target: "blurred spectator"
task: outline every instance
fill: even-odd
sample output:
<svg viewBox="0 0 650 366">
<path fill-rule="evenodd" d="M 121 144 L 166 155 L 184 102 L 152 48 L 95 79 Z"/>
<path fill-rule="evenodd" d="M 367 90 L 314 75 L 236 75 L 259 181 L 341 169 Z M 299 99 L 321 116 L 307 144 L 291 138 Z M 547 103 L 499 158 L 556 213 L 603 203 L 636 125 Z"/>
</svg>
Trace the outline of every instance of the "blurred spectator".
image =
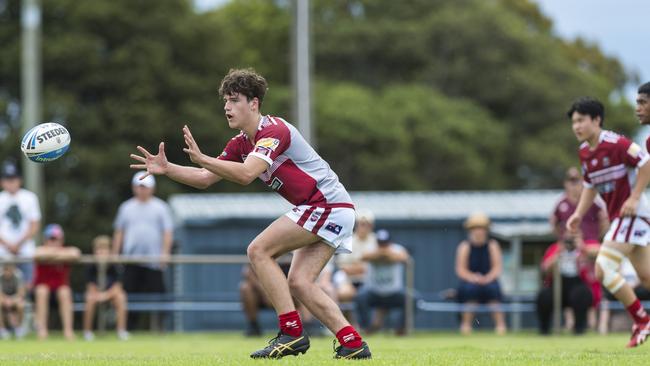
<svg viewBox="0 0 650 366">
<path fill-rule="evenodd" d="M 458 295 L 459 302 L 468 305 L 475 305 L 479 303 L 486 303 L 494 307 L 493 316 L 496 334 L 503 334 L 507 331 L 503 313 L 498 308 L 502 296 L 498 279 L 502 271 L 502 256 L 500 247 L 497 241 L 489 237 L 490 220 L 485 214 L 476 213 L 469 216 L 463 225 L 468 232 L 468 238 L 458 245 L 456 256 L 456 273 L 460 280 Z M 471 334 L 474 315 L 472 311 L 463 311 L 461 318 L 461 325 L 460 330 L 462 334 Z"/>
<path fill-rule="evenodd" d="M 348 277 L 355 287 L 358 288 L 362 285 L 366 277 L 367 265 L 362 259 L 364 251 L 373 250 L 377 247 L 377 241 L 373 231 L 375 219 L 374 214 L 369 210 L 361 209 L 357 211 L 356 221 L 351 246 L 351 253 L 341 253 L 336 255 L 336 265 L 347 274 Z"/>
<path fill-rule="evenodd" d="M 582 191 L 583 183 L 583 179 L 581 174 L 578 169 L 574 167 L 569 167 L 565 173 L 563 184 L 564 188 L 564 192 L 556 204 L 552 214 L 549 220 L 558 241 L 561 241 L 565 237 L 566 225 L 567 220 L 575 211 Z M 602 237 L 609 228 L 609 222 L 608 215 L 604 201 L 598 195 L 594 202 L 585 215 L 581 223 L 581 234 L 584 241 L 588 243 L 594 242 L 599 242 Z M 596 309 L 600 301 L 601 286 L 594 276 L 590 274 L 590 278 L 594 278 L 594 282 L 590 284 L 594 298 L 593 304 L 588 311 L 588 324 L 590 328 L 594 328 L 596 324 Z M 573 329 L 574 321 L 573 312 L 568 307 L 564 313 L 566 329 Z M 595 266 L 592 262 L 591 266 L 592 268 L 588 273 L 594 274 Z"/>
<path fill-rule="evenodd" d="M 405 300 L 404 263 L 410 258 L 407 250 L 401 245 L 392 242 L 389 231 L 381 229 L 376 232 L 377 247 L 369 249 L 362 255 L 362 259 L 369 263 L 367 281 L 359 291 L 356 301 L 360 325 L 370 333 L 380 330 L 383 326 L 383 320 L 390 309 L 398 309 L 400 313 L 400 320 L 396 330 L 397 335 L 404 335 L 405 317 Z M 369 317 L 373 309 L 377 309 L 371 323 Z"/>
<path fill-rule="evenodd" d="M 69 282 L 70 263 L 79 259 L 80 255 L 79 249 L 75 247 L 68 247 L 64 245 L 64 232 L 59 224 L 50 224 L 43 230 L 44 244 L 36 249 L 34 258 L 36 262 L 34 281 L 34 288 L 36 315 L 36 324 L 38 339 L 45 339 L 48 335 L 48 319 L 50 305 L 58 305 L 64 337 L 69 340 L 74 339 L 73 326 L 73 312 L 72 293 Z M 55 293 L 56 301 L 51 297 L 51 293 Z"/>
<path fill-rule="evenodd" d="M 558 241 L 564 237 L 567 219 L 575 212 L 582 190 L 582 176 L 576 167 L 571 167 L 565 173 L 564 184 L 564 192 L 555 206 L 554 210 L 549 220 Z M 609 220 L 604 201 L 598 197 L 594 202 L 585 215 L 581 224 L 582 237 L 586 242 L 594 240 L 599 241 L 609 228 Z"/>
<path fill-rule="evenodd" d="M 154 263 L 148 263 L 125 266 L 124 277 L 124 289 L 129 294 L 135 293 L 142 294 L 161 294 L 165 292 L 163 270 L 171 253 L 173 238 L 173 224 L 171 211 L 167 203 L 154 196 L 156 182 L 153 176 L 141 171 L 135 174 L 132 179 L 132 188 L 134 196 L 120 205 L 114 224 L 113 253 L 129 256 L 144 256 L 159 257 L 161 261 Z M 129 317 L 129 324 L 133 327 L 139 326 L 137 315 L 132 313 Z M 159 319 L 157 314 L 151 318 L 151 328 L 159 328 Z"/>
<path fill-rule="evenodd" d="M 21 338 L 25 335 L 26 330 L 23 324 L 25 288 L 20 270 L 13 264 L 4 264 L 0 278 L 0 339 L 8 339 L 10 334 L 6 327 L 6 323 L 13 330 L 17 338 Z"/>
<path fill-rule="evenodd" d="M 41 215 L 38 197 L 32 192 L 22 188 L 22 179 L 16 164 L 11 161 L 6 161 L 3 165 L 0 174 L 0 183 L 2 187 L 0 194 L 0 258 L 9 258 L 16 256 L 23 258 L 32 258 L 35 250 L 35 236 L 40 227 Z M 23 275 L 24 285 L 30 286 L 33 274 L 33 263 L 22 263 L 17 265 Z"/>
<path fill-rule="evenodd" d="M 541 334 L 550 334 L 551 318 L 553 310 L 553 288 L 552 284 L 553 272 L 557 265 L 561 275 L 562 303 L 562 309 L 570 308 L 573 314 L 568 327 L 572 327 L 575 334 L 583 334 L 587 328 L 587 313 L 589 308 L 601 300 L 600 285 L 594 275 L 594 263 L 600 247 L 597 241 L 585 241 L 579 236 L 573 237 L 567 234 L 564 239 L 549 246 L 544 254 L 541 265 L 541 270 L 545 276 L 544 285 L 537 298 L 537 311 L 539 323 L 539 330 Z"/>
<path fill-rule="evenodd" d="M 94 339 L 94 335 L 92 331 L 96 306 L 105 302 L 109 302 L 113 305 L 116 315 L 116 325 L 117 335 L 120 340 L 126 340 L 130 337 L 126 327 L 127 307 L 127 296 L 122 286 L 121 279 L 121 272 L 117 265 L 111 265 L 105 264 L 106 275 L 104 284 L 99 284 L 100 269 L 100 265 L 96 263 L 87 267 L 87 280 L 85 298 L 84 322 L 83 326 L 84 332 L 84 339 L 90 341 Z M 100 260 L 105 260 L 110 256 L 111 240 L 109 236 L 104 235 L 100 235 L 93 240 L 93 247 L 95 259 Z"/>
<path fill-rule="evenodd" d="M 262 336 L 262 330 L 258 322 L 258 314 L 261 309 L 273 309 L 273 305 L 271 304 L 269 299 L 264 292 L 258 279 L 251 267 L 247 264 L 242 269 L 242 280 L 240 283 L 240 299 L 248 325 L 244 336 Z M 286 254 L 278 259 L 280 267 L 286 276 L 288 274 L 290 267 L 291 254 Z"/>
</svg>

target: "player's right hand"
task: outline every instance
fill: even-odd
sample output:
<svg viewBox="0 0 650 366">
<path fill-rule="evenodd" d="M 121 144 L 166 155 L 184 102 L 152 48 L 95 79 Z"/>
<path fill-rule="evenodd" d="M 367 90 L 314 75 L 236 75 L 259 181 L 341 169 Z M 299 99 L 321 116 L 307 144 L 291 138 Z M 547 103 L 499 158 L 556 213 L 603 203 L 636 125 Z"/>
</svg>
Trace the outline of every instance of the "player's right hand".
<svg viewBox="0 0 650 366">
<path fill-rule="evenodd" d="M 581 221 L 582 221 L 582 217 L 574 213 L 569 218 L 566 223 L 566 228 L 569 233 L 573 235 L 579 234 L 578 233 L 579 229 Z"/>
<path fill-rule="evenodd" d="M 141 163 L 142 164 L 131 164 L 129 168 L 141 170 L 146 170 L 148 174 L 143 176 L 142 179 L 149 175 L 164 175 L 167 173 L 168 163 L 164 148 L 164 142 L 159 143 L 159 150 L 157 155 L 153 155 L 144 148 L 137 145 L 137 149 L 141 152 L 143 156 L 132 154 L 129 156 L 133 159 Z"/>
</svg>

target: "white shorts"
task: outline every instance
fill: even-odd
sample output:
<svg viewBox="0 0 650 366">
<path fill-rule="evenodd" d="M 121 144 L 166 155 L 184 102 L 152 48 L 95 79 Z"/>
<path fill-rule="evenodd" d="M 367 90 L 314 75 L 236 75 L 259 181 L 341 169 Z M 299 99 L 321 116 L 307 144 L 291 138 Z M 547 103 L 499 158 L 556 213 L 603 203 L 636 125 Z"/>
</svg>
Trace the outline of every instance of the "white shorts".
<svg viewBox="0 0 650 366">
<path fill-rule="evenodd" d="M 646 246 L 650 240 L 650 221 L 648 218 L 637 216 L 632 217 L 619 217 L 614 219 L 609 229 L 604 238 L 604 241 L 609 241 L 632 244 L 642 246 Z"/>
<path fill-rule="evenodd" d="M 336 205 L 327 207 L 320 207 L 305 205 L 296 206 L 284 215 L 303 228 L 317 235 L 321 238 L 328 244 L 336 249 L 336 253 L 351 253 L 351 244 L 352 236 L 355 220 L 355 212 L 351 205 L 344 204 L 340 206 Z"/>
</svg>

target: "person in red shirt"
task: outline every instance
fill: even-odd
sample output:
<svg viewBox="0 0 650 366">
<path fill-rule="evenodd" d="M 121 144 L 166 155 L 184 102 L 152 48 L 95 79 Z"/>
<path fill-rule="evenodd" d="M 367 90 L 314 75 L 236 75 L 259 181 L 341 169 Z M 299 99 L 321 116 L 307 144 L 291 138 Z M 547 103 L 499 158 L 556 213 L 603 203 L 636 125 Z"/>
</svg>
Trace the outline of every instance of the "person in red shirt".
<svg viewBox="0 0 650 366">
<path fill-rule="evenodd" d="M 131 154 L 131 158 L 139 162 L 130 166 L 134 169 L 146 169 L 147 173 L 166 175 L 177 182 L 203 189 L 223 179 L 246 186 L 258 178 L 292 204 L 293 208 L 271 224 L 250 243 L 247 252 L 252 267 L 278 315 L 280 332 L 266 347 L 250 354 L 251 358 L 277 358 L 304 353 L 310 348 L 309 338 L 303 331 L 302 322 L 292 299 L 292 294 L 312 312 L 336 337 L 340 345 L 335 350 L 335 358 L 354 359 L 371 358 L 370 349 L 353 326 L 346 320 L 337 304 L 314 282 L 334 253 L 350 253 L 355 216 L 354 206 L 348 193 L 326 161 L 319 156 L 295 127 L 283 119 L 272 115 L 262 115 L 261 108 L 267 89 L 267 81 L 253 69 L 232 69 L 222 80 L 219 92 L 225 103 L 224 110 L 229 127 L 241 132 L 231 139 L 218 157 L 207 156 L 200 149 L 187 125 L 182 128 L 186 145 L 184 150 L 198 167 L 182 166 L 168 162 L 162 141 L 155 156 L 139 145 L 141 155 Z M 294 252 L 288 279 L 284 275 L 275 258 L 290 251 Z"/>
<path fill-rule="evenodd" d="M 561 240 L 550 245 L 544 254 L 541 265 L 541 270 L 544 275 L 544 285 L 537 298 L 537 310 L 540 334 L 550 334 L 551 318 L 553 307 L 553 296 L 552 279 L 553 269 L 558 265 L 561 276 L 562 300 L 562 309 L 570 308 L 573 321 L 572 327 L 575 334 L 583 334 L 587 328 L 587 317 L 590 306 L 601 299 L 600 284 L 594 277 L 593 263 L 598 253 L 600 245 L 598 241 L 590 240 L 585 241 L 579 236 L 567 235 Z"/>
<path fill-rule="evenodd" d="M 36 249 L 34 259 L 36 263 L 34 281 L 34 288 L 37 336 L 40 340 L 48 337 L 48 316 L 50 304 L 50 297 L 53 292 L 58 302 L 58 306 L 62 324 L 64 337 L 68 340 L 74 340 L 73 323 L 73 313 L 72 292 L 69 284 L 70 262 L 76 261 L 81 254 L 78 248 L 64 246 L 64 232 L 59 224 L 50 224 L 43 230 L 44 244 Z"/>
<path fill-rule="evenodd" d="M 575 211 L 583 188 L 582 181 L 582 177 L 578 169 L 574 167 L 569 167 L 565 173 L 563 184 L 564 188 L 564 192 L 555 205 L 554 209 L 549 220 L 558 241 L 565 237 L 566 223 L 569 218 Z M 606 209 L 605 204 L 602 200 L 597 198 L 594 203 L 588 210 L 585 215 L 580 226 L 582 238 L 586 241 L 597 241 L 599 242 L 609 227 L 609 221 Z"/>
<path fill-rule="evenodd" d="M 650 240 L 650 204 L 644 194 L 650 178 L 650 167 L 648 154 L 638 145 L 623 136 L 602 129 L 604 118 L 604 105 L 593 98 L 583 97 L 574 102 L 567 114 L 572 123 L 572 130 L 581 144 L 579 154 L 583 172 L 584 187 L 576 210 L 567 221 L 567 230 L 574 235 L 579 231 L 580 223 L 598 195 L 606 202 L 611 225 L 604 239 L 596 260 L 596 275 L 599 280 L 624 306 L 634 321 L 634 325 L 628 347 L 635 347 L 643 343 L 650 333 L 650 318 L 632 289 L 620 273 L 621 262 L 626 256 L 630 260 L 644 286 L 650 288 L 650 248 L 647 244 Z"/>
</svg>

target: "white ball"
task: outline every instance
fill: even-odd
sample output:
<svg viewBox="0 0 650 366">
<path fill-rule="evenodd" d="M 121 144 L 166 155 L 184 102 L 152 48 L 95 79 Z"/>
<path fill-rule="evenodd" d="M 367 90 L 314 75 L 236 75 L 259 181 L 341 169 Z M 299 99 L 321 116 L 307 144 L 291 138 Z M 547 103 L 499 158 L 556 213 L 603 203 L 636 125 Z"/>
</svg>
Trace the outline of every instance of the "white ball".
<svg viewBox="0 0 650 366">
<path fill-rule="evenodd" d="M 50 122 L 40 124 L 34 127 L 27 132 L 22 139 L 21 148 L 26 157 L 35 162 L 43 163 L 55 160 L 64 154 L 68 150 L 71 139 L 70 135 L 66 128 L 57 123 Z"/>
</svg>

